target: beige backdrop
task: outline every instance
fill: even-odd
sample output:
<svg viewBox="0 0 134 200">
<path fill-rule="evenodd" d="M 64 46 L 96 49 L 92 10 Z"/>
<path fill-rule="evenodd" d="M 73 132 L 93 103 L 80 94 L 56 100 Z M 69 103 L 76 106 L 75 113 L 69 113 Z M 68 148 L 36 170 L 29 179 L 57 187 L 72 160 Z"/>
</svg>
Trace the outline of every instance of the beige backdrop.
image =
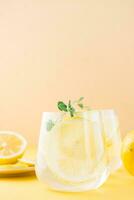
<svg viewBox="0 0 134 200">
<path fill-rule="evenodd" d="M 56 110 L 56 102 L 59 100 L 75 99 L 82 95 L 85 96 L 86 102 L 93 108 L 113 108 L 118 112 L 121 126 L 122 134 L 134 128 L 134 0 L 107 0 L 103 1 L 97 0 L 96 1 L 86 0 L 77 1 L 73 0 L 51 0 L 47 1 L 43 0 L 0 0 L 0 129 L 5 129 L 18 131 L 24 134 L 28 138 L 31 143 L 36 142 L 38 137 L 42 111 L 51 111 Z"/>
</svg>

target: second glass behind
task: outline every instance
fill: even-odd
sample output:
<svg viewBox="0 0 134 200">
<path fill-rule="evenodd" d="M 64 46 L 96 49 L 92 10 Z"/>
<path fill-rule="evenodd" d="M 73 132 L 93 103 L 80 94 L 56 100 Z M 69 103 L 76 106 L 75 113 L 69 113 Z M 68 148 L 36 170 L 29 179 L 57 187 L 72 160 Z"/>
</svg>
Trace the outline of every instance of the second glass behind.
<svg viewBox="0 0 134 200">
<path fill-rule="evenodd" d="M 45 112 L 43 113 L 41 129 L 38 148 L 36 168 L 36 173 L 38 178 L 45 183 L 51 188 L 56 190 L 67 191 L 82 191 L 89 190 L 97 188 L 105 182 L 109 174 L 107 153 L 106 151 L 104 134 L 100 112 L 98 111 L 89 111 L 85 112 L 82 112 L 71 118 L 68 114 L 63 115 L 63 114 L 59 112 L 55 113 L 49 112 Z"/>
<path fill-rule="evenodd" d="M 102 124 L 103 128 L 104 137 L 106 149 L 108 162 L 109 169 L 110 173 L 116 172 L 115 171 L 119 168 L 120 168 L 122 162 L 121 161 L 121 139 L 119 125 L 117 114 L 111 109 L 100 110 Z"/>
</svg>

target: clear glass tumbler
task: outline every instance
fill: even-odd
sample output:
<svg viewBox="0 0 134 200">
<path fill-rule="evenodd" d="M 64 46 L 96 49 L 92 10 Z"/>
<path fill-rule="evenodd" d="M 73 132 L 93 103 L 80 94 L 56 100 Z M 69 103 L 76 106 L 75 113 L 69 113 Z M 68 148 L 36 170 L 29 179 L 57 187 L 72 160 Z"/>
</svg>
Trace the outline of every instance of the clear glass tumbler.
<svg viewBox="0 0 134 200">
<path fill-rule="evenodd" d="M 44 112 L 43 114 L 37 155 L 36 170 L 37 177 L 42 181 L 50 188 L 61 191 L 84 191 L 93 189 L 97 188 L 104 183 L 108 176 L 109 175 L 107 159 L 107 153 L 105 147 L 101 120 L 99 111 L 89 111 L 85 112 L 82 112 L 71 118 L 69 115 L 58 112 Z"/>
<path fill-rule="evenodd" d="M 118 119 L 116 113 L 111 109 L 112 110 L 105 109 L 107 110 L 102 110 L 100 111 L 101 115 L 101 117 L 103 128 L 104 135 L 106 148 L 107 156 L 108 160 L 108 164 L 110 172 L 111 173 L 115 172 L 115 171 L 121 167 L 121 139 L 119 125 Z"/>
</svg>

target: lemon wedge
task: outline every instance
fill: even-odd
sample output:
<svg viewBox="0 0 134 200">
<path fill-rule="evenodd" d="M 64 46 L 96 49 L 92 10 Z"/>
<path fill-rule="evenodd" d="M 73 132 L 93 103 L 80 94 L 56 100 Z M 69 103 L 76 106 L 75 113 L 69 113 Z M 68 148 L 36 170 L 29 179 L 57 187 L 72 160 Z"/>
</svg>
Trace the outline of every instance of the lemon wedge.
<svg viewBox="0 0 134 200">
<path fill-rule="evenodd" d="M 124 164 L 124 165 L 128 172 L 134 176 L 134 131 L 132 131 L 126 135 L 123 141 L 122 150 L 122 160 Z"/>
<path fill-rule="evenodd" d="M 0 164 L 9 164 L 17 162 L 18 158 L 22 157 L 27 145 L 27 142 L 23 136 L 18 133 L 9 131 L 0 131 Z"/>
</svg>

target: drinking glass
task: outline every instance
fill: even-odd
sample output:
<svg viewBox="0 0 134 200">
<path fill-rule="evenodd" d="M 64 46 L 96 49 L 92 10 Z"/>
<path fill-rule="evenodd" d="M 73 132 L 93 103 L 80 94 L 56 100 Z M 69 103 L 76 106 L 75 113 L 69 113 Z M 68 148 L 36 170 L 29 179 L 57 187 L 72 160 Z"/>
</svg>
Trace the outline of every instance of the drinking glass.
<svg viewBox="0 0 134 200">
<path fill-rule="evenodd" d="M 103 184 L 109 175 L 107 159 L 107 153 L 105 148 L 104 141 L 102 125 L 99 111 L 89 111 L 85 112 L 81 112 L 77 113 L 74 117 L 70 117 L 69 114 L 63 114 L 59 112 L 43 112 L 38 148 L 36 166 L 36 172 L 38 179 L 42 181 L 50 188 L 61 191 L 84 191 L 93 189 L 97 188 Z"/>
<path fill-rule="evenodd" d="M 121 140 L 119 126 L 118 118 L 116 113 L 112 109 L 110 110 L 102 110 L 100 111 L 103 128 L 104 135 L 106 148 L 107 155 L 109 168 L 111 174 L 112 173 L 116 171 L 116 170 L 120 168 L 121 164 Z"/>
</svg>

